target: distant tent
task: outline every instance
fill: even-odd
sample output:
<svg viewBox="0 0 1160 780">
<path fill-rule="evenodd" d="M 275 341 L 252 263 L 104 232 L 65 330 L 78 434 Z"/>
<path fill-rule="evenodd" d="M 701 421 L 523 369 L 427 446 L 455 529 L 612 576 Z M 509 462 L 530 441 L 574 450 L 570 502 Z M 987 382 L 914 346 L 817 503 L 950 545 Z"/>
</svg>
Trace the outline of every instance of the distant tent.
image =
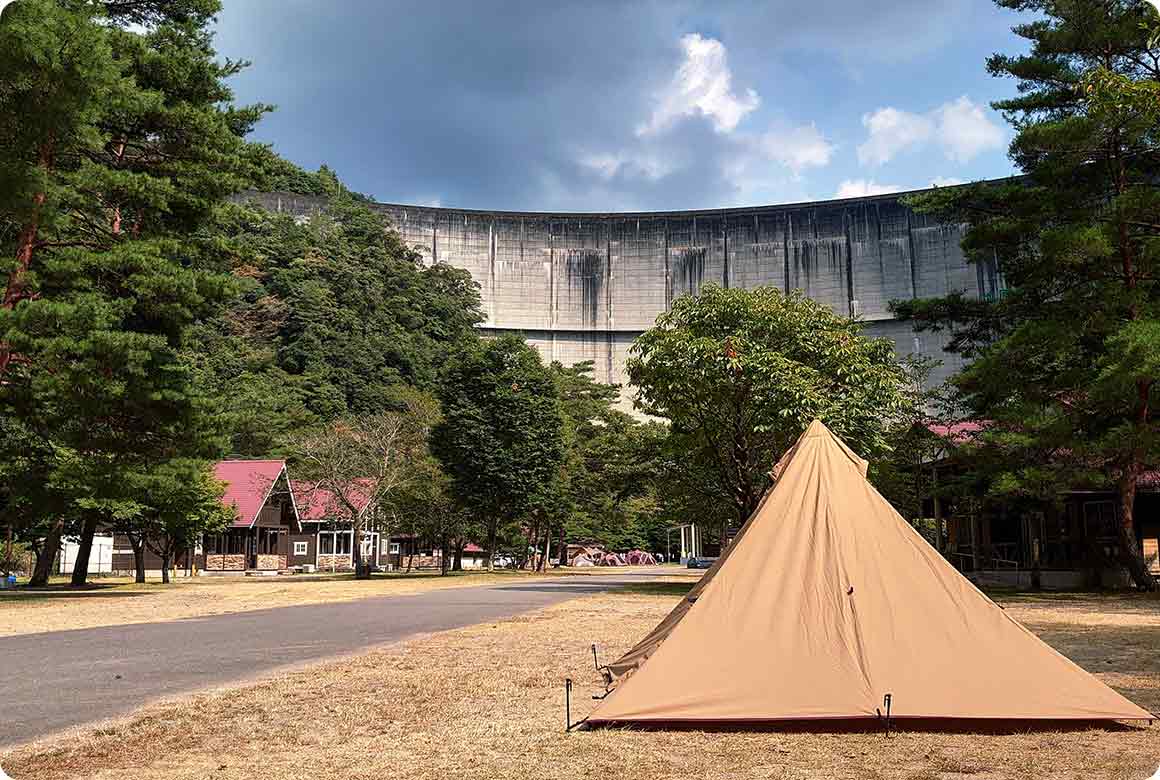
<svg viewBox="0 0 1160 780">
<path fill-rule="evenodd" d="M 635 549 L 630 551 L 623 556 L 625 562 L 629 565 L 635 566 L 656 565 L 656 559 L 652 554 L 638 549 Z"/>
<path fill-rule="evenodd" d="M 834 725 L 877 718 L 889 693 L 892 719 L 932 721 L 1096 721 L 1153 717 L 1038 639 L 985 596 L 943 559 L 865 479 L 866 463 L 816 420 L 775 468 L 776 484 L 704 578 L 648 636 L 609 668 L 621 681 L 588 718 L 589 724 L 752 724 L 831 719 Z"/>
</svg>

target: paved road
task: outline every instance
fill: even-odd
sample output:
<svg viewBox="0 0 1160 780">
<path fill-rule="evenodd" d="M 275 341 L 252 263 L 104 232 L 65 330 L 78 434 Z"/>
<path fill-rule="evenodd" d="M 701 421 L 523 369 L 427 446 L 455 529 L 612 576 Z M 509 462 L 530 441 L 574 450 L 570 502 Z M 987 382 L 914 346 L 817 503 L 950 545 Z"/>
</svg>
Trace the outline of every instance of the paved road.
<svg viewBox="0 0 1160 780">
<path fill-rule="evenodd" d="M 412 596 L 382 596 L 347 602 L 289 607 L 155 623 L 105 627 L 0 638 L 0 747 L 19 744 L 74 725 L 122 715 L 151 700 L 268 674 L 282 667 L 326 658 L 400 640 L 419 633 L 450 629 L 511 616 L 583 595 L 655 577 L 657 573 L 565 577 L 543 581 L 445 589 Z"/>
</svg>

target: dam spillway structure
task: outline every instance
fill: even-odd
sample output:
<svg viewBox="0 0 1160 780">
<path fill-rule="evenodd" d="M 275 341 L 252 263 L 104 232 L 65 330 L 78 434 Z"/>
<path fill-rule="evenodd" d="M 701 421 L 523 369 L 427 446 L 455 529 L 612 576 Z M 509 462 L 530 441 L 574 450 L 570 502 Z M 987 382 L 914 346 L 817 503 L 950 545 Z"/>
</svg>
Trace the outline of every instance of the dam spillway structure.
<svg viewBox="0 0 1160 780">
<path fill-rule="evenodd" d="M 696 294 L 706 282 L 740 289 L 772 284 L 786 292 L 797 289 L 841 315 L 861 318 L 868 336 L 891 338 L 898 355 L 918 354 L 941 362 L 927 381 L 936 385 L 963 367 L 960 357 L 944 352 L 945 335 L 915 332 L 910 323 L 897 320 L 888 309 L 890 300 L 935 297 L 958 291 L 972 298 L 997 296 L 1002 285 L 994 264 L 968 264 L 960 247 L 965 225 L 943 223 L 906 207 L 898 194 L 784 205 L 685 211 L 622 213 L 514 212 L 371 203 L 429 263 L 443 263 L 469 271 L 479 286 L 485 318 L 480 328 L 493 333 L 518 332 L 546 358 L 568 365 L 591 360 L 597 381 L 626 385 L 624 366 L 631 343 L 683 294 Z M 270 191 L 246 196 L 271 210 L 307 216 L 324 206 L 322 198 Z"/>
</svg>

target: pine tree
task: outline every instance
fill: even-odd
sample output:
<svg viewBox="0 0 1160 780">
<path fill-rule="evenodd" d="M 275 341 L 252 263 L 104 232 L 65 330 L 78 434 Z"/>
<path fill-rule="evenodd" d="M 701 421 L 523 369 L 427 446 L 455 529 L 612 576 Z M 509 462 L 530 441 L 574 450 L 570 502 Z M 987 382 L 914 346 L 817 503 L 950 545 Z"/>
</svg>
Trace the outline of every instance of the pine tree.
<svg viewBox="0 0 1160 780">
<path fill-rule="evenodd" d="M 248 184 L 262 151 L 242 140 L 266 107 L 234 107 L 225 80 L 244 64 L 217 61 L 209 29 L 218 0 L 188 0 L 90 3 L 83 0 L 24 0 L 7 8 L 0 29 L 0 270 L 6 289 L 0 307 L 0 409 L 50 444 L 44 471 L 50 483 L 71 485 L 76 498 L 100 494 L 107 500 L 129 471 L 179 458 L 216 457 L 221 445 L 204 399 L 181 355 L 182 338 L 189 325 L 218 311 L 232 292 L 229 278 L 219 272 L 221 250 L 208 233 L 223 198 Z M 85 468 L 69 470 L 69 481 L 53 477 L 63 466 L 62 454 Z M 77 579 L 82 582 L 87 561 L 81 559 Z M 128 29 L 129 24 L 145 25 L 143 33 Z M 91 540 L 92 522 L 80 529 Z"/>
<path fill-rule="evenodd" d="M 1008 455 L 1005 469 L 994 478 L 1000 488 L 1048 496 L 1081 479 L 1116 487 L 1120 496 L 1119 541 L 1123 560 L 1139 588 L 1156 588 L 1139 549 L 1134 516 L 1135 495 L 1141 472 L 1160 463 L 1160 437 L 1156 422 L 1160 353 L 1160 54 L 1151 33 L 1156 23 L 1155 10 L 1142 0 L 996 0 L 1002 7 L 1038 16 L 1013 30 L 1031 44 L 1027 55 L 993 55 L 986 64 L 991 75 L 1016 79 L 1018 95 L 995 103 L 1017 130 L 1009 152 L 1024 176 L 1010 181 L 936 192 L 915 201 L 916 206 L 969 226 L 963 245 L 973 262 L 996 262 L 1009 289 L 996 301 L 970 301 L 960 296 L 895 305 L 898 312 L 917 319 L 922 327 L 952 329 L 951 348 L 974 360 L 956 382 L 972 415 L 992 422 L 987 440 Z"/>
</svg>

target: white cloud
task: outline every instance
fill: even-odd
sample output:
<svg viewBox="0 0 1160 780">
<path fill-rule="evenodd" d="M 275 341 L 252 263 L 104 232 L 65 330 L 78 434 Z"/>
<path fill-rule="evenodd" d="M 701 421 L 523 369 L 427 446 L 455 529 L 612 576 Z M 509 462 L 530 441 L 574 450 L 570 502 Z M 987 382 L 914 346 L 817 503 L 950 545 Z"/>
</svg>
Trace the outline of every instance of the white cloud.
<svg viewBox="0 0 1160 780">
<path fill-rule="evenodd" d="M 900 185 L 888 184 L 880 184 L 872 180 L 858 179 L 854 180 L 844 180 L 840 184 L 835 197 L 839 199 L 861 197 L 899 192 L 904 188 Z"/>
<path fill-rule="evenodd" d="M 684 59 L 672 81 L 658 96 L 658 104 L 649 121 L 637 128 L 637 136 L 652 135 L 667 129 L 679 120 L 688 116 L 701 115 L 711 120 L 716 131 L 720 133 L 732 132 L 741 120 L 760 105 L 760 98 L 754 90 L 748 89 L 741 95 L 734 92 L 732 84 L 732 73 L 727 61 L 727 49 L 720 41 L 695 34 L 686 34 L 679 40 L 684 53 Z"/>
<path fill-rule="evenodd" d="M 830 162 L 836 147 L 826 139 L 813 123 L 798 125 L 775 125 L 762 134 L 734 134 L 723 151 L 719 165 L 721 180 L 732 191 L 731 203 L 751 205 L 757 203 L 783 200 L 789 192 L 800 190 L 803 169 L 825 167 Z"/>
<path fill-rule="evenodd" d="M 671 173 L 674 167 L 672 161 L 646 150 L 636 152 L 622 151 L 614 153 L 601 152 L 597 153 L 583 153 L 578 158 L 578 163 L 604 180 L 610 180 L 619 175 L 627 177 L 655 181 Z"/>
<path fill-rule="evenodd" d="M 948 159 L 960 163 L 967 163 L 981 152 L 1003 147 L 1006 137 L 1004 129 L 990 118 L 981 107 L 964 95 L 956 100 L 948 102 L 925 114 L 918 114 L 889 107 L 882 108 L 863 116 L 862 122 L 869 132 L 867 140 L 856 148 L 860 164 L 873 167 L 887 163 L 900 153 L 909 149 L 922 147 L 932 142 L 939 145 Z"/>
<path fill-rule="evenodd" d="M 982 151 L 1003 147 L 1006 135 L 1002 127 L 993 122 L 983 111 L 982 107 L 974 103 L 965 94 L 955 101 L 946 103 L 934 111 L 938 124 L 938 138 L 948 158 L 961 163 L 967 162 Z"/>
<path fill-rule="evenodd" d="M 965 180 L 954 177 L 945 177 L 939 176 L 932 179 L 931 186 L 936 187 L 944 187 L 960 185 L 965 183 Z"/>
<path fill-rule="evenodd" d="M 829 164 L 836 147 L 824 137 L 813 122 L 799 126 L 773 129 L 757 137 L 754 142 L 761 155 L 768 160 L 776 162 L 798 174 L 803 169 L 809 167 L 823 167 Z"/>
<path fill-rule="evenodd" d="M 858 161 L 863 165 L 876 166 L 884 164 L 909 147 L 925 144 L 932 136 L 935 130 L 935 123 L 927 117 L 886 106 L 862 117 L 862 124 L 870 131 L 868 140 L 857 147 Z"/>
</svg>

